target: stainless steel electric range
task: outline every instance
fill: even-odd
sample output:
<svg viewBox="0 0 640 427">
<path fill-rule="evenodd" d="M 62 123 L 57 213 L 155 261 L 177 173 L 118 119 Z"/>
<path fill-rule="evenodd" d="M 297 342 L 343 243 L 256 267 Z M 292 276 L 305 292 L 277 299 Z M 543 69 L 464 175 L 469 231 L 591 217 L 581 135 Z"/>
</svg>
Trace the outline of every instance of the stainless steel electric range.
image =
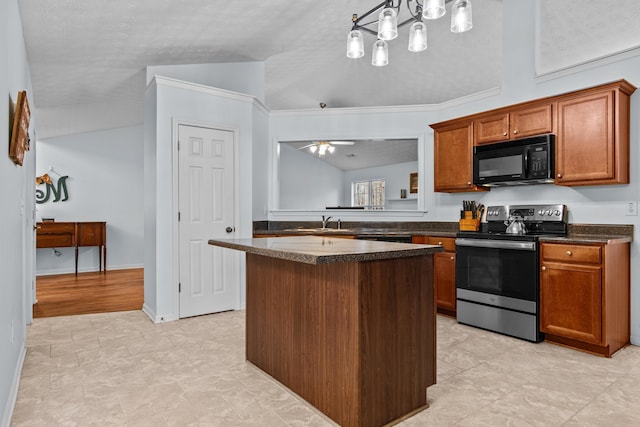
<svg viewBox="0 0 640 427">
<path fill-rule="evenodd" d="M 488 206 L 486 213 L 486 221 L 479 232 L 458 232 L 456 240 L 456 266 L 457 320 L 462 323 L 535 342 L 541 341 L 543 337 L 539 330 L 539 238 L 546 235 L 561 236 L 567 233 L 567 210 L 565 205 L 522 205 Z"/>
</svg>

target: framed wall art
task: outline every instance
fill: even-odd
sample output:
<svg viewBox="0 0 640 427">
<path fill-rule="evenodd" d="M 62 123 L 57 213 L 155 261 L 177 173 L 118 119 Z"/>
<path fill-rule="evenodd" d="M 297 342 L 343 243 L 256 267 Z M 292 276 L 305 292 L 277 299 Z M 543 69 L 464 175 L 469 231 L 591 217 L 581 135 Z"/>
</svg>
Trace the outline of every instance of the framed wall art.
<svg viewBox="0 0 640 427">
<path fill-rule="evenodd" d="M 13 117 L 13 122 L 10 127 L 11 131 L 9 150 L 9 156 L 14 163 L 21 166 L 23 163 L 24 153 L 29 150 L 30 146 L 29 129 L 30 111 L 26 91 L 19 91 L 17 100 Z"/>
<path fill-rule="evenodd" d="M 417 172 L 415 173 L 410 173 L 410 193 L 418 193 L 418 174 Z"/>
</svg>

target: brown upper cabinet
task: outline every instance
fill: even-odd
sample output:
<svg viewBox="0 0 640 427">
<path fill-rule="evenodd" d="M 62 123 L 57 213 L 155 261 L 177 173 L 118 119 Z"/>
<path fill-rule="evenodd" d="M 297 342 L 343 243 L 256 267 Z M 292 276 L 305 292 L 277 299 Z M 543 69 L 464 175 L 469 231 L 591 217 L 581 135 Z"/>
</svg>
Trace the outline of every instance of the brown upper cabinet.
<svg viewBox="0 0 640 427">
<path fill-rule="evenodd" d="M 614 83 L 581 91 L 558 100 L 557 105 L 556 152 L 556 174 L 555 183 L 559 185 L 575 186 L 582 185 L 629 184 L 629 160 L 630 96 L 636 88 L 623 80 Z"/>
<path fill-rule="evenodd" d="M 503 141 L 552 132 L 552 103 L 546 103 L 546 104 L 516 109 L 512 111 L 495 114 L 479 118 L 474 120 L 474 145 L 479 145 Z"/>
<path fill-rule="evenodd" d="M 523 103 L 431 125 L 434 130 L 434 192 L 460 192 L 483 191 L 487 189 L 473 185 L 473 146 L 500 142 L 524 137 L 549 133 L 555 133 L 555 184 L 568 186 L 618 184 L 629 184 L 629 159 L 630 97 L 636 88 L 625 80 L 621 80 L 591 88 Z"/>
<path fill-rule="evenodd" d="M 440 127 L 433 125 L 435 131 L 434 140 L 434 192 L 467 192 L 485 190 L 473 185 L 473 121 L 464 120 L 455 122 L 449 122 L 447 126 Z"/>
</svg>

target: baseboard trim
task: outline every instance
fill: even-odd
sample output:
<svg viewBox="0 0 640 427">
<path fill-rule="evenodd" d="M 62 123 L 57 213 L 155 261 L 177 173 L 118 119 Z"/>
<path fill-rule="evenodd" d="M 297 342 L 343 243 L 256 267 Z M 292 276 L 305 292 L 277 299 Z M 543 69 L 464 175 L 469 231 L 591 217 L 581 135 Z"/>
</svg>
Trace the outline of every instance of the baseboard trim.
<svg viewBox="0 0 640 427">
<path fill-rule="evenodd" d="M 52 269 L 50 270 L 44 270 L 36 271 L 36 276 L 43 276 L 63 274 L 72 274 L 76 271 L 72 269 Z M 133 269 L 144 268 L 144 264 L 134 264 L 132 265 L 119 265 L 109 266 L 107 272 L 114 270 L 124 270 Z M 82 268 L 78 270 L 78 273 L 94 272 L 98 272 L 99 270 L 97 266 L 93 266 L 95 267 Z"/>
<path fill-rule="evenodd" d="M 10 390 L 3 414 L 1 426 L 6 427 L 10 426 L 17 399 L 22 369 L 26 355 L 26 343 L 24 343 L 17 362 Z"/>
<path fill-rule="evenodd" d="M 144 302 L 142 309 L 143 312 L 155 323 L 163 323 L 178 320 L 178 317 L 165 315 L 160 316 L 156 314 L 154 310 L 153 310 L 145 303 Z"/>
</svg>

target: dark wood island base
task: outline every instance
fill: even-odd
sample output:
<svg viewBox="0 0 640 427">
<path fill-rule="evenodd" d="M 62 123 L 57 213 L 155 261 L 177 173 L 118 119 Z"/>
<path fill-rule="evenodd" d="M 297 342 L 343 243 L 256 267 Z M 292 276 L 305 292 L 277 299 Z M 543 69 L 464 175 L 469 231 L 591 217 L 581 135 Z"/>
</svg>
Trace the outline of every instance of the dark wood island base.
<svg viewBox="0 0 640 427">
<path fill-rule="evenodd" d="M 435 311 L 433 291 L 433 258 L 432 253 L 394 258 L 312 264 L 247 252 L 246 265 L 247 296 L 246 309 L 246 359 L 296 393 L 342 426 L 379 426 L 396 423 L 427 407 L 427 387 L 435 383 Z"/>
</svg>

